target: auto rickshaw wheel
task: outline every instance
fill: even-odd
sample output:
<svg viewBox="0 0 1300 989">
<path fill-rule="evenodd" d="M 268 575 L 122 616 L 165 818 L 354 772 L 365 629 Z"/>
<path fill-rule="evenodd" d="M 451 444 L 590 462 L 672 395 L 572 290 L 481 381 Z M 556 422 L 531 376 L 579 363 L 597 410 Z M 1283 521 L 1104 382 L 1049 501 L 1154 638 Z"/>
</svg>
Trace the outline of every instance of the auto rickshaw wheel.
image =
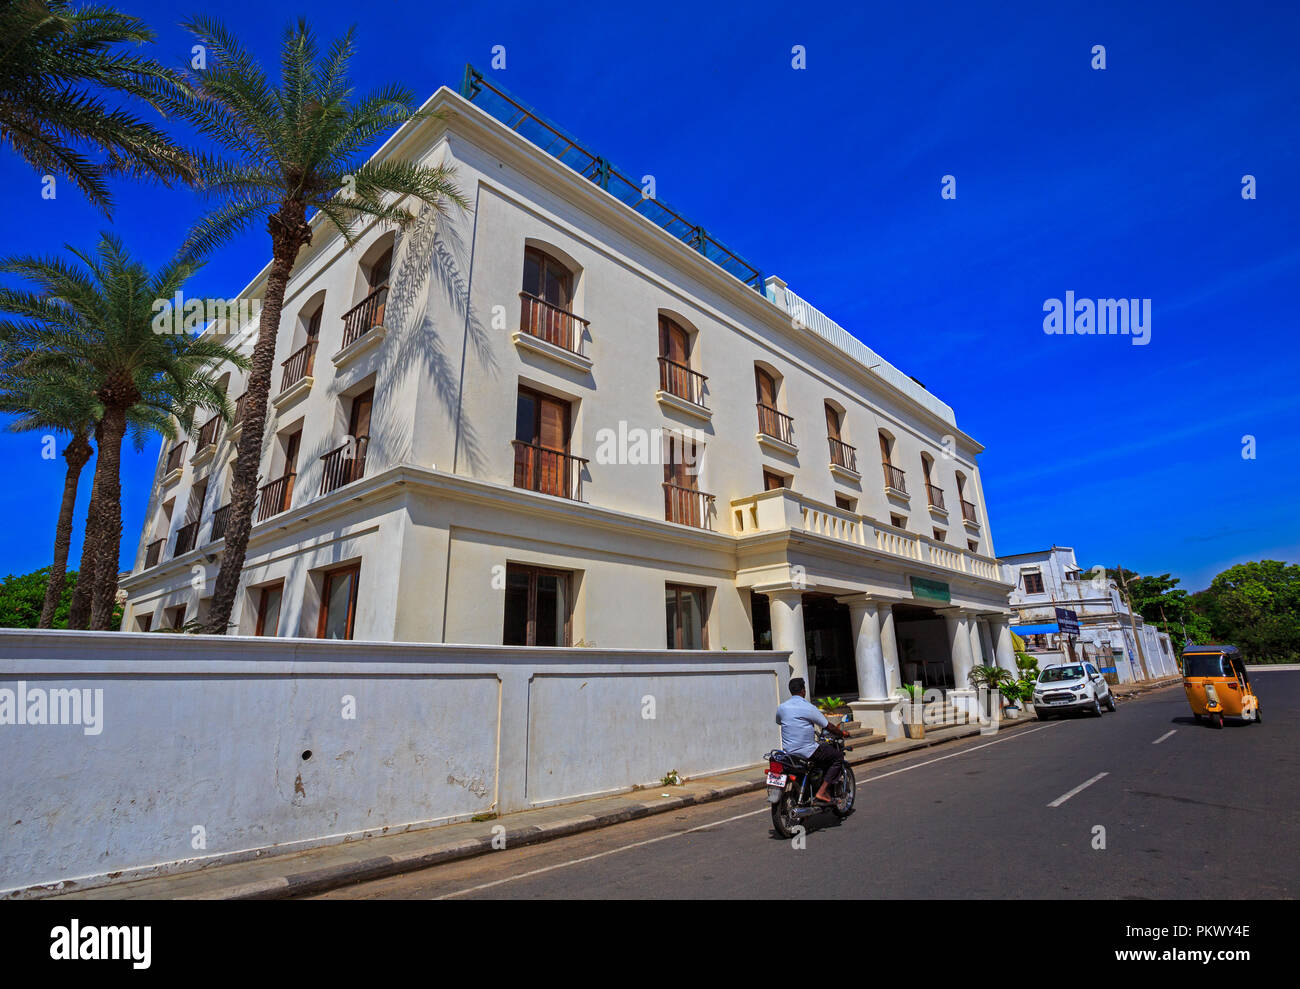
<svg viewBox="0 0 1300 989">
<path fill-rule="evenodd" d="M 1222 729 L 1224 722 L 1222 713 L 1215 713 L 1212 717 L 1211 725 L 1217 729 Z"/>
<path fill-rule="evenodd" d="M 1262 723 L 1262 713 L 1260 708 L 1257 705 L 1254 711 L 1254 721 L 1257 723 Z"/>
<path fill-rule="evenodd" d="M 1201 724 L 1203 721 L 1203 715 L 1194 712 L 1194 719 L 1197 724 Z"/>
</svg>

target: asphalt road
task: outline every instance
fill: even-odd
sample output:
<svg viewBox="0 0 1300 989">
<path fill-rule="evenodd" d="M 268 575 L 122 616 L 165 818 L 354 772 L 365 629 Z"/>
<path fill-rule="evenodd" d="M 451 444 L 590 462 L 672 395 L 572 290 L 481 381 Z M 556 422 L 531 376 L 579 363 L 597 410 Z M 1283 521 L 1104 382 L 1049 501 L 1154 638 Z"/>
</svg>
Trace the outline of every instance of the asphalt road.
<svg viewBox="0 0 1300 989">
<path fill-rule="evenodd" d="M 1180 686 L 1132 699 L 1101 718 L 1075 717 L 1000 736 L 976 738 L 858 767 L 857 810 L 842 823 L 825 814 L 810 819 L 803 848 L 773 835 L 765 794 L 751 794 L 555 841 L 346 887 L 317 897 L 334 899 L 473 898 L 927 898 L 1286 898 L 1300 895 L 1300 671 L 1255 673 L 1265 724 L 1227 724 L 1222 731 L 1194 724 Z"/>
</svg>

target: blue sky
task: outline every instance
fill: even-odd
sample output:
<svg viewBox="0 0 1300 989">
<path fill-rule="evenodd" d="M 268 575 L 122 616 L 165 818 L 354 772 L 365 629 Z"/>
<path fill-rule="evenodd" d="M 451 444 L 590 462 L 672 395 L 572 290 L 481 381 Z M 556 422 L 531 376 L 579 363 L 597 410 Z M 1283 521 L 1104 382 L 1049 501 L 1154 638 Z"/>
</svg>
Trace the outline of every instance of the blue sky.
<svg viewBox="0 0 1300 989">
<path fill-rule="evenodd" d="M 1258 558 L 1300 559 L 1299 466 L 1295 289 L 1300 282 L 1300 199 L 1297 194 L 1300 63 L 1294 56 L 1300 11 L 1184 3 L 891 5 L 891 10 L 843 11 L 836 5 L 747 3 L 728 13 L 702 4 L 562 5 L 563 16 L 547 16 L 536 3 L 438 5 L 402 0 L 194 4 L 125 0 L 120 7 L 147 19 L 158 33 L 157 58 L 180 66 L 193 40 L 175 24 L 189 11 L 218 15 L 272 66 L 280 30 L 305 11 L 326 38 L 362 18 L 354 76 L 360 90 L 399 80 L 423 98 L 443 84 L 458 85 L 467 60 L 487 71 L 494 45 L 506 46 L 506 69 L 489 73 L 503 86 L 632 175 L 654 174 L 659 194 L 769 275 L 774 274 L 955 408 L 959 426 L 987 446 L 980 463 L 996 547 L 1001 554 L 1072 544 L 1082 563 L 1173 573 L 1195 590 L 1231 563 Z M 2 433 L 0 447 L 16 481 L 0 490 L 0 572 L 24 572 L 49 563 L 64 464 L 41 460 L 39 436 Z M 0 152 L 0 187 L 5 190 L 3 253 L 45 253 L 93 242 L 106 223 L 66 182 L 53 202 L 41 199 L 39 180 L 6 149 Z M 118 183 L 115 228 L 150 265 L 168 258 L 204 205 L 192 192 Z M 1144 347 L 1125 337 L 1049 336 L 1042 331 L 1043 303 L 1070 291 L 1080 298 L 1152 299 L 1151 341 Z M 267 237 L 260 231 L 232 244 L 190 285 L 196 294 L 230 295 L 267 261 Z M 157 454 L 157 442 L 125 460 L 123 566 L 133 559 Z M 943 175 L 955 175 L 957 199 L 940 198 Z M 1258 180 L 1257 200 L 1240 196 L 1246 173 Z M 1096 44 L 1106 47 L 1106 69 L 1090 68 Z M 794 45 L 806 48 L 806 69 L 791 67 Z M 1245 435 L 1255 436 L 1257 458 L 1241 457 Z"/>
</svg>

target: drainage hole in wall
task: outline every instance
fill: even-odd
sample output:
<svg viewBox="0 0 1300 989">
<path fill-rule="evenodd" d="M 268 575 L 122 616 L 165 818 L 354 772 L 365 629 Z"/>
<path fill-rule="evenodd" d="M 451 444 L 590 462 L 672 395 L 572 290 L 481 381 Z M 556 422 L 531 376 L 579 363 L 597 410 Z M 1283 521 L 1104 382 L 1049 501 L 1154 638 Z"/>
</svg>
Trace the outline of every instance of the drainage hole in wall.
<svg viewBox="0 0 1300 989">
<path fill-rule="evenodd" d="M 312 757 L 312 750 L 303 750 L 301 757 L 303 761 L 309 761 Z"/>
</svg>

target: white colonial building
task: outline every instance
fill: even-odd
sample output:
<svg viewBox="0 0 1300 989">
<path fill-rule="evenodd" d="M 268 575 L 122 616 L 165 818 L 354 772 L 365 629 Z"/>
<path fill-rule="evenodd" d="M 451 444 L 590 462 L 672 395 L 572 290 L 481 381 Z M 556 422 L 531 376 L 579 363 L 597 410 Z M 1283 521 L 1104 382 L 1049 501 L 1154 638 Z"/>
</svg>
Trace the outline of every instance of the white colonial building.
<svg viewBox="0 0 1300 989">
<path fill-rule="evenodd" d="M 1054 546 L 1050 549 L 1001 557 L 1009 581 L 1015 583 L 1010 600 L 1019 617 L 1011 629 L 1025 639 L 1028 654 L 1038 657 L 1041 668 L 1049 663 L 1083 661 L 1092 662 L 1100 669 L 1114 671 L 1120 683 L 1143 679 L 1142 660 L 1151 678 L 1178 673 L 1175 650 L 1169 636 L 1144 620 L 1140 614 L 1132 614 L 1113 576 L 1100 567 L 1085 571 L 1078 566 L 1073 548 Z M 1077 615 L 1078 635 L 1073 636 L 1062 630 L 1058 609 Z"/>
<path fill-rule="evenodd" d="M 460 94 L 441 88 L 426 105 L 437 116 L 402 129 L 377 154 L 452 166 L 473 211 L 446 220 L 427 215 L 400 235 L 375 226 L 352 248 L 320 222 L 288 285 L 262 464 L 262 487 L 233 623 L 244 634 L 449 643 L 790 650 L 794 671 L 813 678 L 813 691 L 888 704 L 900 680 L 962 689 L 975 662 L 1013 664 L 1006 584 L 994 552 L 977 459 L 982 447 L 957 427 L 952 409 L 787 288 L 756 269 L 471 71 Z M 127 630 L 174 627 L 204 615 L 215 583 L 237 433 L 214 420 L 188 441 L 163 451 L 135 567 L 128 579 Z M 246 386 L 234 371 L 227 392 L 237 397 Z M 260 294 L 266 271 L 244 293 Z"/>
</svg>

